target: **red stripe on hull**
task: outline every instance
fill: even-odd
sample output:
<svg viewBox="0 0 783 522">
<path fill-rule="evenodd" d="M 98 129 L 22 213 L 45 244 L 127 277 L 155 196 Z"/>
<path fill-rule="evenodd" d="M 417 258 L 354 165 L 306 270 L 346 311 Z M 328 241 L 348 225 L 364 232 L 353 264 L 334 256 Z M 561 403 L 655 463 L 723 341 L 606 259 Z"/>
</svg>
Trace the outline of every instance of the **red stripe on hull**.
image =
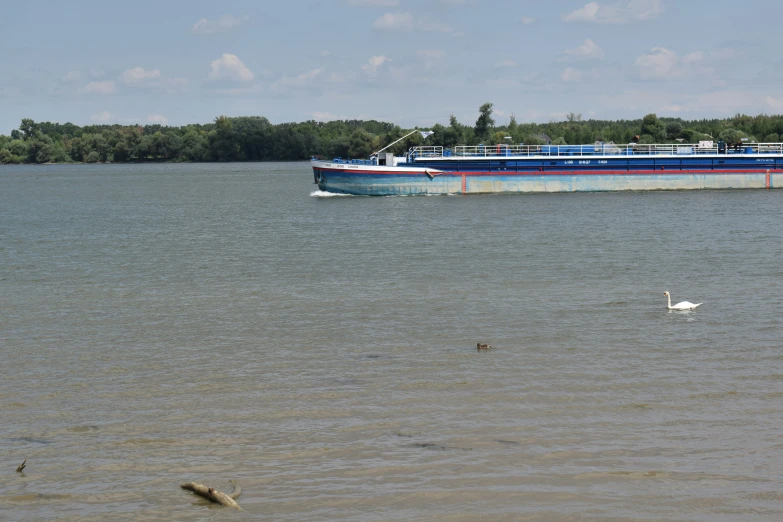
<svg viewBox="0 0 783 522">
<path fill-rule="evenodd" d="M 670 169 L 663 170 L 648 169 L 631 171 L 611 170 L 587 170 L 581 171 L 577 170 L 563 171 L 524 171 L 520 172 L 514 171 L 444 171 L 436 173 L 431 171 L 433 176 L 452 176 L 456 177 L 473 176 L 522 176 L 573 175 L 613 175 L 620 176 L 653 174 L 660 175 L 705 174 L 761 174 L 768 173 L 769 169 L 684 169 L 680 170 Z M 361 170 L 349 170 L 320 168 L 319 170 L 330 173 L 347 174 L 345 173 L 371 175 L 412 176 L 426 176 L 424 172 L 373 171 Z"/>
</svg>

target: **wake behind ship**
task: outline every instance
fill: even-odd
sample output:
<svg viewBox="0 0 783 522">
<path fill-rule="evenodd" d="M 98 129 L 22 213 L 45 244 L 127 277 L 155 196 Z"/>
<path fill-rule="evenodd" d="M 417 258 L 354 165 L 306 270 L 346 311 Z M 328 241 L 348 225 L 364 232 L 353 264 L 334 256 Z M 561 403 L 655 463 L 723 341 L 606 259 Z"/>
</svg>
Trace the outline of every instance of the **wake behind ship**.
<svg viewBox="0 0 783 522">
<path fill-rule="evenodd" d="M 590 145 L 513 145 L 505 144 L 452 147 L 426 146 L 412 147 L 403 157 L 380 151 L 367 159 L 311 160 L 315 180 L 320 190 L 336 193 L 363 195 L 468 194 L 511 193 L 720 189 L 767 189 L 783 187 L 783 143 L 745 143 L 728 146 L 722 141 L 701 141 L 695 144 L 636 144 L 620 145 L 600 142 Z"/>
</svg>

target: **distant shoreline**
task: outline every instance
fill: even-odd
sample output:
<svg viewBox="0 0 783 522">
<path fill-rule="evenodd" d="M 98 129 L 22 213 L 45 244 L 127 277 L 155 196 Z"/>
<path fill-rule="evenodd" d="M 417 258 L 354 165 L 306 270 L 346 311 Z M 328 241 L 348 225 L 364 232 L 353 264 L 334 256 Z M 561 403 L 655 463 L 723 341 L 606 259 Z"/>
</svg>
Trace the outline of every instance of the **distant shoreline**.
<svg viewBox="0 0 783 522">
<path fill-rule="evenodd" d="M 388 151 L 400 156 L 414 146 L 422 145 L 447 147 L 499 143 L 537 145 L 554 144 L 631 143 L 695 143 L 702 140 L 723 140 L 729 144 L 741 141 L 777 143 L 783 140 L 783 115 L 738 116 L 732 118 L 690 121 L 677 118 L 658 118 L 654 113 L 637 120 L 583 120 L 581 114 L 569 113 L 565 121 L 544 123 L 518 123 L 512 114 L 505 124 L 498 125 L 492 115 L 492 103 L 485 103 L 479 109 L 479 116 L 474 125 L 461 124 L 452 114 L 447 125 L 437 124 L 427 127 L 431 132 L 421 133 L 402 128 L 392 123 L 369 120 L 349 120 L 272 124 L 266 117 L 217 117 L 213 123 L 171 127 L 159 125 L 93 125 L 81 127 L 68 123 L 37 122 L 23 118 L 19 127 L 8 136 L 0 135 L 0 164 L 94 164 L 193 163 L 278 161 L 306 161 L 313 157 L 328 158 L 365 158 L 398 140 Z"/>
<path fill-rule="evenodd" d="M 5 167 L 44 166 L 64 166 L 71 165 L 75 166 L 96 165 L 106 166 L 115 165 L 165 165 L 188 164 L 219 164 L 238 163 L 242 164 L 249 163 L 309 163 L 309 159 L 303 160 L 246 160 L 224 161 L 186 161 L 164 160 L 137 161 L 117 162 L 96 162 L 92 163 L 84 162 L 58 162 L 36 163 L 0 163 L 0 168 Z"/>
</svg>

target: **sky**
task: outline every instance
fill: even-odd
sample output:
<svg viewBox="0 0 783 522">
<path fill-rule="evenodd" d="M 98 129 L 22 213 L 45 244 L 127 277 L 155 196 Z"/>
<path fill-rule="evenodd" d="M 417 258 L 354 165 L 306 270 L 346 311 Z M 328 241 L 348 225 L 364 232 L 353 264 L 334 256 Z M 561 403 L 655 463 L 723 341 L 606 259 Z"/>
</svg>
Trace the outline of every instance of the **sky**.
<svg viewBox="0 0 783 522">
<path fill-rule="evenodd" d="M 692 119 L 783 113 L 783 3 L 778 0 L 623 0 L 619 1 L 445 0 L 171 0 L 116 2 L 103 0 L 27 1 L 0 0 L 0 133 L 7 134 L 24 118 L 81 125 L 155 123 L 179 126 L 213 121 L 217 116 L 265 116 L 273 123 L 343 119 L 378 119 L 408 127 L 447 124 L 452 113 L 464 124 L 474 124 L 481 103 L 493 102 L 496 124 L 506 124 L 513 113 L 518 122 L 562 121 L 569 112 L 581 113 L 584 119 L 638 119 L 649 113 Z"/>
</svg>

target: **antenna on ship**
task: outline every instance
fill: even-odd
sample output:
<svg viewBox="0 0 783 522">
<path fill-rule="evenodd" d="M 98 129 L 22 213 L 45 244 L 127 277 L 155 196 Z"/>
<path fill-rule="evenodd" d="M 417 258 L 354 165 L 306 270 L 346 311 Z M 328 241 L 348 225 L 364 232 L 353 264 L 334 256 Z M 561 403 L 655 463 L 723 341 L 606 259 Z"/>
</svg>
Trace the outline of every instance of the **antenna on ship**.
<svg viewBox="0 0 783 522">
<path fill-rule="evenodd" d="M 434 131 L 421 131 L 417 129 L 413 129 L 415 130 L 411 132 L 402 137 L 383 148 L 370 155 L 371 158 L 377 155 L 400 141 L 417 132 L 421 133 L 423 138 L 426 139 L 426 137 L 434 133 Z"/>
</svg>

